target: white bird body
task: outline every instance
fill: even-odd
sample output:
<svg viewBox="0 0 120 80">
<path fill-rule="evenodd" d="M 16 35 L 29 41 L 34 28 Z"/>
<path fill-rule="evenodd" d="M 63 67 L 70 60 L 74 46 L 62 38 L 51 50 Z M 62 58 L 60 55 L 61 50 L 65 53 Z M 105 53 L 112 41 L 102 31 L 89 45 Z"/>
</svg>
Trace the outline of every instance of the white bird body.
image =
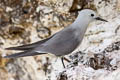
<svg viewBox="0 0 120 80">
<path fill-rule="evenodd" d="M 95 21 L 93 20 L 97 20 L 106 21 L 106 20 L 99 18 L 93 10 L 87 9 L 83 9 L 85 10 L 80 11 L 77 18 L 76 19 L 72 24 L 62 30 L 58 32 L 52 36 L 48 38 L 41 41 L 36 42 L 36 43 L 15 47 L 11 47 L 6 49 L 13 50 L 23 50 L 23 52 L 18 53 L 6 56 L 4 57 L 7 58 L 14 58 L 28 56 L 41 55 L 39 54 L 49 53 L 53 54 L 57 56 L 63 56 L 71 53 L 72 52 L 79 46 L 83 39 L 85 33 L 90 22 Z"/>
</svg>

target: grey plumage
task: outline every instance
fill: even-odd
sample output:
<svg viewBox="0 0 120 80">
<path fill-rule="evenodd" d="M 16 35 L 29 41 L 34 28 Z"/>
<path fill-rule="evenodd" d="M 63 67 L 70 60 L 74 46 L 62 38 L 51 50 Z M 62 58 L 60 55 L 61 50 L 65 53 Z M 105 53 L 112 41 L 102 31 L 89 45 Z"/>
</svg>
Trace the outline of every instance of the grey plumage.
<svg viewBox="0 0 120 80">
<path fill-rule="evenodd" d="M 5 48 L 8 50 L 22 50 L 23 52 L 18 53 L 6 56 L 4 57 L 7 58 L 15 58 L 19 57 L 30 56 L 39 55 L 47 53 L 51 53 L 57 56 L 63 56 L 68 54 L 75 50 L 80 44 L 83 38 L 87 28 L 90 22 L 91 22 L 98 19 L 98 20 L 105 21 L 106 21 L 106 20 L 99 18 L 98 17 L 94 11 L 89 9 L 85 9 L 85 10 L 80 11 L 78 16 L 76 20 L 70 25 L 62 30 L 58 32 L 52 36 L 48 38 L 41 41 L 39 41 L 35 43 L 21 46 L 15 47 Z"/>
<path fill-rule="evenodd" d="M 50 39 L 50 38 L 54 36 L 54 35 L 48 38 L 34 43 L 30 44 L 22 45 L 23 46 L 11 47 L 5 49 L 7 50 L 22 50 L 23 51 L 32 49 L 39 44 L 39 45 L 45 42 Z"/>
</svg>

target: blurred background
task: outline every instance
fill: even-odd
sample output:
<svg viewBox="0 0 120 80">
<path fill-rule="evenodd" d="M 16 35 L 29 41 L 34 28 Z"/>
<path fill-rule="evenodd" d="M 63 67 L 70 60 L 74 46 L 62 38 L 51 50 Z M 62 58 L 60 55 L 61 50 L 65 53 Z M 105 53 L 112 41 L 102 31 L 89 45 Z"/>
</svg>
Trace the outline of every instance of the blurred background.
<svg viewBox="0 0 120 80">
<path fill-rule="evenodd" d="M 120 0 L 0 0 L 0 80 L 97 80 L 119 80 L 120 78 L 120 23 Z M 82 43 L 77 50 L 76 50 L 71 54 L 65 57 L 72 61 L 70 62 L 65 61 L 66 68 L 63 68 L 63 66 L 60 59 L 55 57 L 54 55 L 43 55 L 27 57 L 15 59 L 6 59 L 2 58 L 2 56 L 11 54 L 15 52 L 16 51 L 4 50 L 4 49 L 8 47 L 18 46 L 20 45 L 32 43 L 46 38 L 50 36 L 60 30 L 72 23 L 75 19 L 77 15 L 77 11 L 81 10 L 87 8 L 88 8 L 96 11 L 100 16 L 109 21 L 106 23 L 98 21 L 91 23 L 89 28 L 88 28 L 83 41 Z"/>
</svg>

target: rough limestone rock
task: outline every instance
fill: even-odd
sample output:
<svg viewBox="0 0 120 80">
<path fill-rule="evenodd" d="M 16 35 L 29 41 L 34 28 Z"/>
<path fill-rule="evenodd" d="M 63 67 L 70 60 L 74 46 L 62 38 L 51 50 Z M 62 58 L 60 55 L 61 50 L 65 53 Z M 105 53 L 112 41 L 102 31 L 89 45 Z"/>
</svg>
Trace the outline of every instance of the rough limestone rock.
<svg viewBox="0 0 120 80">
<path fill-rule="evenodd" d="M 0 0 L 0 80 L 119 80 L 120 78 L 120 23 L 120 0 Z M 79 48 L 69 55 L 64 56 L 72 62 L 65 61 L 65 64 L 66 68 L 63 68 L 60 58 L 57 58 L 53 55 L 44 55 L 20 58 L 16 59 L 6 59 L 2 58 L 3 55 L 7 55 L 15 52 L 17 51 L 8 51 L 3 49 L 11 46 L 15 46 L 32 43 L 48 37 L 49 36 L 62 29 L 73 22 L 75 20 L 77 13 L 75 11 L 80 10 L 85 8 L 89 8 L 97 11 L 99 15 L 108 21 L 107 23 L 98 21 L 91 23 L 88 28 L 83 41 Z"/>
</svg>

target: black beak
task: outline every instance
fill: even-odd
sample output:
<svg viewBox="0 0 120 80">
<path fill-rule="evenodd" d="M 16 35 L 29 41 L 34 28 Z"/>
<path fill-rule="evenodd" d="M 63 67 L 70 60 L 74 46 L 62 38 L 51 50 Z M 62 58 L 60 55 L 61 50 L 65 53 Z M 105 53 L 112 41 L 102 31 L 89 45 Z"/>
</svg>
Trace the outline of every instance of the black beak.
<svg viewBox="0 0 120 80">
<path fill-rule="evenodd" d="M 99 17 L 97 17 L 94 19 L 106 22 L 108 22 L 108 21 Z"/>
</svg>

